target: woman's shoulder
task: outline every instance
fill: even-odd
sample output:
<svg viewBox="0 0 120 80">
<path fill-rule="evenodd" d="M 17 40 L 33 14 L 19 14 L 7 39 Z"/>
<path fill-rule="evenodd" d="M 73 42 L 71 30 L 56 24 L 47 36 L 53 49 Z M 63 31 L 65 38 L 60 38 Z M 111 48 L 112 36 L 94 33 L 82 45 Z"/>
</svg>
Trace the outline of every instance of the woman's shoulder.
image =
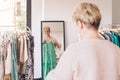
<svg viewBox="0 0 120 80">
<path fill-rule="evenodd" d="M 73 54 L 78 48 L 80 46 L 79 43 L 72 43 L 71 45 L 70 43 L 66 49 L 66 52 L 69 53 Z"/>
</svg>

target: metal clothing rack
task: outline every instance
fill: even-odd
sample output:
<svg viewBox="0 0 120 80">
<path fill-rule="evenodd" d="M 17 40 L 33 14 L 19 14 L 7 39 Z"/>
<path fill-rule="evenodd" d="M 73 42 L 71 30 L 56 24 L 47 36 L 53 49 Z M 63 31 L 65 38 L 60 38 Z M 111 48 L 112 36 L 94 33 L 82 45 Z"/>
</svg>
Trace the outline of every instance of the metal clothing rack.
<svg viewBox="0 0 120 80">
<path fill-rule="evenodd" d="M 17 31 L 16 26 L 0 26 L 0 28 L 4 28 L 13 27 L 15 28 L 13 30 Z M 30 32 L 31 33 L 32 33 L 31 29 L 29 28 L 31 27 L 25 26 L 26 27 L 26 31 Z M 9 31 L 7 28 L 5 31 Z M 0 31 L 2 31 L 1 29 Z M 18 31 L 20 31 L 19 29 Z"/>
<path fill-rule="evenodd" d="M 99 26 L 99 29 L 113 29 L 120 28 L 120 24 L 103 24 Z"/>
<path fill-rule="evenodd" d="M 15 29 L 11 30 L 5 30 L 1 31 L 0 29 L 0 36 L 4 37 L 8 36 L 6 37 L 16 35 L 18 34 L 19 36 L 21 34 L 22 35 L 26 35 L 27 37 L 27 39 L 29 39 L 28 36 L 33 34 L 32 33 L 32 31 L 31 30 L 27 25 L 25 30 L 19 30 Z M 16 27 L 14 26 L 6 26 L 7 27 Z M 3 27 L 3 26 L 2 25 L 2 27 Z M 5 26 L 4 26 L 4 27 L 5 27 Z"/>
<path fill-rule="evenodd" d="M 120 33 L 120 24 L 108 24 L 104 25 L 100 25 L 99 32 L 106 32 L 113 31 L 119 33 Z"/>
<path fill-rule="evenodd" d="M 113 23 L 112 28 L 120 28 L 120 24 L 114 24 Z"/>
</svg>

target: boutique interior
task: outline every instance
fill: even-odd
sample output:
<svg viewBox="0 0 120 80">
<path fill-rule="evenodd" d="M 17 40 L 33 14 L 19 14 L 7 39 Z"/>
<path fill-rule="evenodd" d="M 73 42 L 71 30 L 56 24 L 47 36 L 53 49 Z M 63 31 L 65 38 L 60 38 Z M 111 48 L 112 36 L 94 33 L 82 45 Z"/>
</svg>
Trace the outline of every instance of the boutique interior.
<svg viewBox="0 0 120 80">
<path fill-rule="evenodd" d="M 116 45 L 120 47 L 120 12 L 119 7 L 120 0 L 0 0 L 0 80 L 44 80 L 43 78 L 46 73 L 43 71 L 44 67 L 43 64 L 45 55 L 41 54 L 47 50 L 42 50 L 43 45 L 44 41 L 43 42 L 44 36 L 44 32 L 42 31 L 46 28 L 43 26 L 53 26 L 49 28 L 54 32 L 50 33 L 58 40 L 56 40 L 56 44 L 58 47 L 58 49 L 61 45 L 61 50 L 57 49 L 56 50 L 56 59 L 58 62 L 60 58 L 69 44 L 79 41 L 79 37 L 76 25 L 72 20 L 72 15 L 75 8 L 78 4 L 78 3 L 85 2 L 89 2 L 97 4 L 101 12 L 102 16 L 101 24 L 100 25 L 99 32 L 103 38 L 112 42 Z M 60 44 L 59 46 L 58 44 L 59 42 Z"/>
</svg>

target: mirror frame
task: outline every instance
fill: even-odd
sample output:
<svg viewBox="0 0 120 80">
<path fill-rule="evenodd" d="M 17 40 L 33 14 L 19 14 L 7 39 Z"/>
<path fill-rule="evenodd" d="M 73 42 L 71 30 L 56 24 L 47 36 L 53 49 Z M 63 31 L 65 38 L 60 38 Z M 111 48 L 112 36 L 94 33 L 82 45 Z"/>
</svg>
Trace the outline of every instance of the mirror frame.
<svg viewBox="0 0 120 80">
<path fill-rule="evenodd" d="M 41 21 L 41 70 L 42 68 L 41 72 L 42 76 L 42 80 L 43 80 L 43 72 L 42 74 L 43 70 L 43 65 L 42 67 L 43 63 L 43 56 L 42 51 L 43 53 L 42 49 L 42 45 L 43 41 L 42 42 L 43 36 L 43 24 L 46 23 L 51 23 L 49 24 L 56 23 L 62 23 L 62 26 L 60 26 L 64 28 L 62 28 L 63 30 L 63 51 L 65 51 L 65 22 L 61 20 L 52 20 L 50 21 Z"/>
</svg>

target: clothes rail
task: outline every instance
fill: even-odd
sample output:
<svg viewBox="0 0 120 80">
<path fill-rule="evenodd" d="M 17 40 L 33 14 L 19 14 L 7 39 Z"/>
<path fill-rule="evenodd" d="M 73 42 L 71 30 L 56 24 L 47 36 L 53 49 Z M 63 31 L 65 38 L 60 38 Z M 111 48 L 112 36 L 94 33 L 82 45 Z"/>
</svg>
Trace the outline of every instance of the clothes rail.
<svg viewBox="0 0 120 80">
<path fill-rule="evenodd" d="M 11 27 L 15 27 L 12 29 L 15 29 L 16 31 L 20 31 L 22 29 L 16 29 L 18 27 L 16 26 L 0 26 L 0 30 L 1 32 L 1 28 L 6 29 L 3 31 L 7 31 L 9 30 L 5 28 L 7 27 L 8 28 Z M 32 32 L 29 26 L 23 26 L 27 28 L 25 30 L 30 32 L 31 34 Z"/>
<path fill-rule="evenodd" d="M 106 28 L 111 29 L 116 28 L 120 28 L 120 24 L 101 24 L 99 28 L 100 29 L 105 29 Z"/>
<path fill-rule="evenodd" d="M 19 33 L 19 29 L 18 31 L 0 31 L 0 80 L 33 80 L 34 76 L 34 36 L 28 33 L 30 30 L 31 29 L 27 30 L 28 28 L 27 29 L 22 32 L 24 33 Z"/>
</svg>

